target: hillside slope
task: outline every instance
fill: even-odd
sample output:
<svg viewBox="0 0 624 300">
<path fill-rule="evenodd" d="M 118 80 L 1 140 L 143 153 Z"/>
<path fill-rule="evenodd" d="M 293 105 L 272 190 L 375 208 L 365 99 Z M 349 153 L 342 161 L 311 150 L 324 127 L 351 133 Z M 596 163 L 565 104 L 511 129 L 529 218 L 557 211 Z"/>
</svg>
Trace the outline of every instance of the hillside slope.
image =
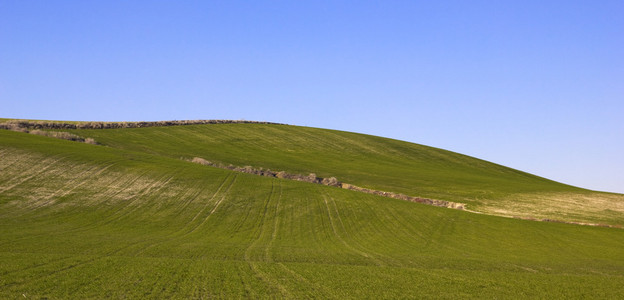
<svg viewBox="0 0 624 300">
<path fill-rule="evenodd" d="M 468 209 L 497 215 L 619 225 L 624 225 L 624 195 L 589 191 L 559 183 L 485 161 L 444 150 L 406 142 L 361 134 L 305 127 L 264 124 L 216 124 L 181 126 L 96 130 L 69 130 L 79 135 L 92 137 L 102 144 L 116 148 L 144 152 L 174 158 L 187 158 L 200 157 L 212 161 L 239 166 L 252 166 L 303 174 L 314 173 L 322 177 L 336 176 L 341 181 L 372 189 L 455 202 L 466 203 Z"/>
<path fill-rule="evenodd" d="M 0 292 L 1 298 L 85 298 L 90 297 L 169 298 L 254 298 L 275 297 L 298 298 L 397 298 L 412 297 L 565 298 L 576 297 L 617 298 L 624 294 L 624 236 L 621 229 L 516 220 L 418 204 L 326 186 L 240 173 L 194 164 L 179 158 L 199 155 L 216 159 L 240 157 L 233 164 L 250 164 L 302 172 L 312 169 L 321 175 L 336 175 L 362 185 L 374 170 L 361 174 L 367 165 L 377 168 L 380 175 L 390 171 L 369 160 L 387 157 L 382 153 L 370 158 L 375 149 L 369 142 L 386 140 L 364 136 L 360 150 L 363 166 L 356 172 L 340 171 L 340 155 L 282 141 L 300 135 L 298 127 L 249 126 L 250 133 L 235 133 L 246 126 L 203 126 L 81 131 L 82 136 L 94 137 L 106 147 L 0 130 Z M 267 140 L 248 145 L 235 141 L 260 130 L 267 130 L 277 144 L 292 147 L 276 153 Z M 216 128 L 232 137 L 234 145 L 218 151 L 205 146 L 217 136 Z M 497 166 L 490 172 L 536 180 L 541 179 Z M 545 181 L 533 186 L 543 188 L 576 190 L 559 184 Z M 401 146 L 412 150 L 424 147 L 395 141 L 389 152 Z M 389 189 L 397 184 L 389 178 L 374 187 Z M 324 160 L 314 165 L 308 151 L 315 151 Z M 464 166 L 465 174 L 491 164 L 482 162 L 485 166 Z M 294 130 L 278 139 L 272 130 Z M 187 134 L 202 142 L 185 144 Z M 442 151 L 458 160 L 470 158 Z M 407 173 L 400 159 L 394 166 Z M 309 165 L 293 169 L 298 160 Z M 327 147 L 332 144 L 331 140 L 316 142 Z M 425 166 L 429 159 L 413 159 Z M 431 193 L 443 191 L 430 184 Z M 408 185 L 396 191 L 412 191 Z M 346 166 L 359 165 L 344 159 Z"/>
</svg>

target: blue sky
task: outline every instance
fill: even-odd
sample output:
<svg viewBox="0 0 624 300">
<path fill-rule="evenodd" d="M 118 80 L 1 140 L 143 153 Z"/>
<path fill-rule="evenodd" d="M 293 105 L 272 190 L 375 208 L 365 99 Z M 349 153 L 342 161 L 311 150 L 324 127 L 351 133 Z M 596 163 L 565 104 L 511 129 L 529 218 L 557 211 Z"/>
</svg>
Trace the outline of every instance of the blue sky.
<svg viewBox="0 0 624 300">
<path fill-rule="evenodd" d="M 351 131 L 391 137 L 459 152 L 581 187 L 624 194 L 624 1 L 181 1 L 0 1 L 0 117 L 71 120 L 101 120 L 240 119 L 270 121 Z"/>
</svg>

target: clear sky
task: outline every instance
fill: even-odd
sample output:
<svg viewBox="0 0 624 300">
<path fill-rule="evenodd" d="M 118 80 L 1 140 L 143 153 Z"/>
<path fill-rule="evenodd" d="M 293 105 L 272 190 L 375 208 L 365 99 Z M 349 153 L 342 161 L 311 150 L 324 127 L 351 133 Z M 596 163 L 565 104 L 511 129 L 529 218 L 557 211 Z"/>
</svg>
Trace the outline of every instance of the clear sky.
<svg viewBox="0 0 624 300">
<path fill-rule="evenodd" d="M 624 1 L 556 1 L 105 1 L 0 1 L 0 118 L 119 121 L 189 119 L 239 119 L 269 121 L 366 133 L 400 139 L 459 152 L 581 187 L 624 193 Z"/>
</svg>

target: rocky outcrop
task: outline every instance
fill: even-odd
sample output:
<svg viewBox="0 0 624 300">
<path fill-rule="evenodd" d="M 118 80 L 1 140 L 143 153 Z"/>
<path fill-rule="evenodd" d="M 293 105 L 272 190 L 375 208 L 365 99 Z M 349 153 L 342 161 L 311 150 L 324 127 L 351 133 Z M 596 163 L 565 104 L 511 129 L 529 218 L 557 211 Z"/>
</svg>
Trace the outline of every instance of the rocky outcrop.
<svg viewBox="0 0 624 300">
<path fill-rule="evenodd" d="M 272 171 L 269 169 L 257 169 L 250 166 L 240 167 L 229 165 L 225 165 L 209 161 L 199 157 L 195 157 L 189 161 L 195 163 L 240 172 L 262 176 L 293 180 L 339 187 L 342 185 L 335 177 L 324 178 L 316 176 L 313 172 L 306 176 L 299 174 L 288 173 L 284 171 Z"/>
<path fill-rule="evenodd" d="M 374 190 L 360 187 L 345 183 L 342 183 L 341 188 L 347 189 L 365 193 L 377 195 L 386 197 L 408 201 L 413 202 L 437 206 L 450 208 L 463 210 L 465 207 L 463 203 L 452 202 L 448 201 L 431 199 L 411 196 L 406 195 L 397 193 Z"/>
<path fill-rule="evenodd" d="M 199 157 L 195 157 L 189 161 L 196 163 L 209 166 L 262 176 L 272 177 L 307 182 L 324 185 L 338 187 L 345 189 L 386 197 L 419 203 L 462 210 L 465 208 L 463 203 L 459 203 L 411 196 L 397 193 L 380 191 L 356 186 L 351 184 L 339 182 L 336 177 L 330 177 L 326 178 L 318 177 L 313 173 L 306 175 L 288 173 L 284 171 L 277 172 L 266 169 L 256 169 L 250 166 L 238 167 L 231 165 L 226 166 L 218 163 L 211 162 Z"/>
</svg>

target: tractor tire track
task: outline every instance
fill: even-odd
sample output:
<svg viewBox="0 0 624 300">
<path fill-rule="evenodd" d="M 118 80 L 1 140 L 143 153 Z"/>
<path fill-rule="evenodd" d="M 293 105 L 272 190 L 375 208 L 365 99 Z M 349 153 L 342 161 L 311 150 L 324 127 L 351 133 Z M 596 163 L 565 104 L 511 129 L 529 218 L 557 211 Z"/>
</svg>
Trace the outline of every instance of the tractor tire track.
<svg viewBox="0 0 624 300">
<path fill-rule="evenodd" d="M 257 261 L 254 261 L 251 257 L 251 252 L 262 239 L 265 234 L 266 230 L 265 221 L 267 216 L 268 208 L 272 199 L 274 198 L 275 180 L 272 180 L 271 185 L 271 190 L 265 202 L 264 206 L 263 213 L 260 219 L 260 224 L 256 227 L 258 228 L 256 238 L 249 246 L 246 250 L 244 254 L 244 259 L 248 264 L 251 271 L 262 281 L 269 286 L 277 289 L 283 298 L 292 298 L 292 295 L 287 289 L 268 273 L 263 271 L 259 266 Z"/>
<path fill-rule="evenodd" d="M 49 206 L 55 203 L 55 198 L 63 197 L 69 194 L 78 188 L 84 185 L 88 182 L 85 178 L 97 176 L 106 170 L 114 165 L 116 163 L 112 163 L 103 167 L 95 165 L 90 168 L 79 173 L 74 176 L 74 180 L 65 181 L 64 185 L 58 189 L 54 192 L 44 197 L 39 201 L 38 205 L 29 206 L 28 209 L 32 211 L 40 208 Z M 97 170 L 92 174 L 90 173 L 94 170 Z"/>
<path fill-rule="evenodd" d="M 364 257 L 373 261 L 376 265 L 381 266 L 385 265 L 383 262 L 370 253 L 358 249 L 348 242 L 338 233 L 336 217 L 332 217 L 332 210 L 329 205 L 328 198 L 333 201 L 333 198 L 321 191 L 321 195 L 324 201 L 327 210 L 327 214 L 333 232 L 337 239 L 348 249 Z M 342 220 L 338 221 L 342 224 Z M 344 232 L 344 226 L 343 229 Z"/>
<path fill-rule="evenodd" d="M 370 206 L 370 203 L 365 202 L 366 206 L 378 217 L 375 219 L 380 221 L 377 226 L 371 226 L 371 230 L 372 229 L 380 235 L 387 236 L 387 232 L 393 232 L 393 229 L 388 226 L 394 220 L 381 221 L 384 216 L 387 220 L 388 218 L 387 214 L 381 214 L 380 216 L 380 211 Z M 397 261 L 396 259 L 390 256 L 382 254 L 378 252 L 374 251 L 359 243 L 357 238 L 354 238 L 354 244 L 360 245 L 358 246 L 363 249 L 367 249 L 368 252 L 373 254 L 378 257 L 383 257 L 386 262 L 392 262 L 396 266 L 402 265 L 402 263 Z M 330 197 L 337 214 L 341 220 L 341 224 L 343 224 L 337 207 L 336 202 L 333 198 Z M 387 243 L 381 246 L 387 246 Z M 347 232 L 345 227 L 342 228 Z M 385 230 L 380 229 L 385 227 Z"/>
<path fill-rule="evenodd" d="M 57 155 L 49 158 L 42 158 L 39 162 L 51 160 L 50 162 L 46 162 L 45 166 L 41 168 L 38 163 L 32 163 L 33 167 L 26 171 L 34 169 L 38 169 L 33 174 L 27 175 L 23 178 L 17 177 L 7 183 L 7 184 L 11 184 L 4 187 L 0 187 L 0 194 L 10 190 L 23 183 L 41 174 L 55 165 L 68 156 L 66 155 Z M 52 158 L 59 157 L 55 159 Z M 11 183 L 15 181 L 18 182 Z M 27 171 L 22 172 L 24 173 Z"/>
<path fill-rule="evenodd" d="M 201 222 L 201 223 L 196 226 L 190 231 L 186 234 L 186 235 L 190 234 L 194 232 L 203 225 L 218 208 L 220 205 L 225 199 L 231 189 L 234 185 L 239 174 L 233 173 L 233 177 L 231 181 L 226 189 L 222 194 L 220 198 L 215 204 L 213 208 L 209 213 Z M 218 190 L 208 203 L 211 203 L 214 199 L 219 191 Z M 199 216 L 199 212 L 191 221 L 190 223 L 191 223 Z M 203 212 L 208 206 L 207 204 L 201 212 Z"/>
<path fill-rule="evenodd" d="M 323 286 L 319 284 L 310 281 L 298 273 L 293 270 L 289 268 L 283 263 L 280 262 L 276 264 L 288 273 L 294 278 L 298 281 L 312 288 L 309 293 L 308 297 L 311 298 L 320 297 L 316 293 L 320 291 L 323 295 L 320 298 L 328 299 L 330 294 L 332 298 L 333 297 L 337 297 L 329 291 Z"/>
<path fill-rule="evenodd" d="M 0 243 L 0 246 L 15 242 L 33 239 L 43 236 L 62 235 L 71 234 L 86 231 L 94 228 L 100 226 L 110 223 L 111 221 L 106 222 L 106 219 L 100 219 L 93 222 L 86 224 L 82 226 L 67 230 L 51 232 L 46 232 L 37 234 L 33 234 L 28 236 L 17 239 L 12 240 L 4 243 Z M 68 209 L 63 212 L 70 213 L 79 208 L 79 205 L 72 205 L 73 209 Z M 107 169 L 118 162 L 114 162 L 104 168 Z M 133 181 L 139 180 L 137 176 Z M 118 190 L 117 193 L 121 193 L 121 190 Z M 128 184 L 131 185 L 132 181 Z M 27 213 L 21 214 L 26 215 Z M 102 173 L 104 170 L 101 170 Z M 86 184 L 86 181 L 83 183 Z"/>
<path fill-rule="evenodd" d="M 120 212 L 125 210 L 132 204 L 129 202 L 122 208 L 118 208 L 115 212 L 104 219 L 100 219 L 94 222 L 92 222 L 83 226 L 68 230 L 50 233 L 44 233 L 35 235 L 31 235 L 27 237 L 20 239 L 12 241 L 12 242 L 26 240 L 36 238 L 42 236 L 74 234 L 76 233 L 83 232 L 99 227 L 107 225 L 114 222 L 118 220 L 129 213 L 120 214 Z M 122 189 L 116 189 L 116 192 L 112 194 L 109 198 L 121 193 L 128 188 L 133 186 L 134 182 L 140 180 L 143 175 L 147 174 L 147 172 L 144 172 L 140 175 L 134 176 L 131 181 L 126 181 L 126 187 Z M 123 177 L 117 181 L 124 181 Z M 138 194 L 133 197 L 139 196 Z M 6 243 L 1 245 L 8 244 Z"/>
<path fill-rule="evenodd" d="M 282 188 L 281 181 L 278 181 L 279 189 L 279 194 L 277 198 L 277 203 L 275 208 L 274 217 L 273 231 L 271 235 L 271 239 L 265 249 L 265 261 L 269 262 L 273 262 L 270 252 L 270 250 L 275 242 L 279 228 L 279 218 L 280 206 L 280 202 L 282 195 Z"/>
<path fill-rule="evenodd" d="M 3 288 L 15 286 L 23 286 L 49 277 L 57 274 L 72 270 L 78 267 L 84 266 L 105 258 L 111 257 L 125 249 L 133 246 L 142 242 L 140 241 L 122 247 L 114 250 L 103 255 L 98 255 L 89 259 L 72 264 L 68 266 L 63 267 L 59 269 L 44 273 L 38 274 L 32 278 L 25 280 L 21 282 L 8 283 L 0 286 L 0 288 Z M 93 254 L 88 256 L 94 256 Z"/>
<path fill-rule="evenodd" d="M 57 262 L 61 262 L 73 258 L 73 256 L 65 256 L 67 257 L 63 257 L 51 260 L 41 263 L 30 266 L 23 268 L 18 269 L 4 272 L 0 274 L 0 276 L 4 276 L 6 275 L 18 273 L 46 266 Z"/>
<path fill-rule="evenodd" d="M 138 256 L 153 248 L 168 242 L 179 240 L 189 235 L 203 225 L 216 209 L 213 209 L 209 215 L 199 224 L 192 228 L 192 223 L 205 211 L 218 195 L 223 194 L 218 202 L 219 204 L 225 198 L 236 180 L 237 174 L 233 173 L 229 173 L 223 180 L 215 192 L 207 202 L 205 206 L 188 222 L 177 231 L 170 234 L 164 239 L 154 242 L 153 241 L 145 246 L 134 254 L 134 256 Z M 195 198 L 202 194 L 198 193 Z M 223 190 L 227 183 L 227 187 Z M 196 200 L 194 199 L 190 201 Z"/>
</svg>

